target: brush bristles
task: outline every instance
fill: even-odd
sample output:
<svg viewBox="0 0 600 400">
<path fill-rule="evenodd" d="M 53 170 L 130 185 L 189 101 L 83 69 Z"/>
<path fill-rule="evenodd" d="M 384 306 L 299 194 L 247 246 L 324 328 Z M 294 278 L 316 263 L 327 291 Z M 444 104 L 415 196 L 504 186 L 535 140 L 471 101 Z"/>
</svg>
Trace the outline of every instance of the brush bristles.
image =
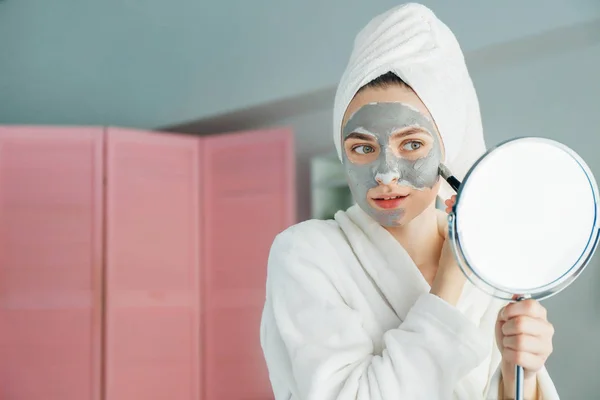
<svg viewBox="0 0 600 400">
<path fill-rule="evenodd" d="M 452 174 L 446 166 L 442 164 L 440 164 L 439 167 L 439 173 L 443 178 L 447 180 Z"/>
</svg>

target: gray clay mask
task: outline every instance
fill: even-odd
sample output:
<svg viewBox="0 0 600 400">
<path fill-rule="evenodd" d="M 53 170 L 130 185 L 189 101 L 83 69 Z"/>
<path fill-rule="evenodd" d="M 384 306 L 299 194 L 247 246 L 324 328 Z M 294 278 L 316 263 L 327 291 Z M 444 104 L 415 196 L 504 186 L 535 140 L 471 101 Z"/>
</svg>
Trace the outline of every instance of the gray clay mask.
<svg viewBox="0 0 600 400">
<path fill-rule="evenodd" d="M 348 158 L 346 151 L 343 151 L 343 162 L 352 194 L 354 199 L 361 208 L 379 223 L 384 226 L 397 226 L 404 213 L 403 209 L 382 210 L 371 206 L 367 199 L 367 192 L 379 185 L 378 181 L 384 184 L 391 184 L 396 181 L 399 186 L 408 186 L 414 189 L 421 190 L 432 187 L 437 183 L 439 176 L 438 169 L 442 159 L 441 146 L 432 120 L 410 105 L 397 102 L 371 103 L 364 106 L 351 116 L 343 129 L 342 136 L 343 143 L 350 134 L 368 135 L 376 140 L 380 149 L 377 159 L 367 164 L 353 164 Z M 400 156 L 390 145 L 393 134 L 410 127 L 418 127 L 431 135 L 433 139 L 433 145 L 427 155 L 418 159 L 407 159 Z"/>
</svg>

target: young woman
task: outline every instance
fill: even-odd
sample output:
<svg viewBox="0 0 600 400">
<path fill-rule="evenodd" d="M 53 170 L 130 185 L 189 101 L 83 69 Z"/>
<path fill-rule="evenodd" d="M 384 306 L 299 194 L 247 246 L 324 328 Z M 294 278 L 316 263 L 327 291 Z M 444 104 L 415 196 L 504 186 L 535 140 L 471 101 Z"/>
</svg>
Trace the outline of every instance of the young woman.
<svg viewBox="0 0 600 400">
<path fill-rule="evenodd" d="M 428 9 L 418 4 L 405 4 L 374 18 L 358 35 L 350 61 L 338 87 L 334 109 L 334 140 L 356 204 L 327 221 L 310 220 L 289 228 L 275 238 L 269 258 L 266 301 L 261 328 L 261 340 L 276 400 L 391 399 L 486 399 L 511 398 L 514 391 L 514 363 L 525 368 L 525 398 L 530 399 L 559 399 L 544 365 L 552 350 L 553 327 L 546 319 L 546 310 L 534 300 L 504 305 L 471 285 L 458 267 L 447 243 L 447 216 L 434 208 L 437 194 L 450 199 L 445 203 L 450 208 L 455 200 L 437 174 L 441 161 L 460 177 L 485 150 L 478 103 L 459 45 L 450 30 Z"/>
</svg>

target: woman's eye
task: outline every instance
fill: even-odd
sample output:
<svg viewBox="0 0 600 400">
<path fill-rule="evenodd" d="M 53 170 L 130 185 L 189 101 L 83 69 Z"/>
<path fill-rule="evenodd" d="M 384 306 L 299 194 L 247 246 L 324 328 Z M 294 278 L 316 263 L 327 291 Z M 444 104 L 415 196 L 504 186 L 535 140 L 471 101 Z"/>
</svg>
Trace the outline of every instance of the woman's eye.
<svg viewBox="0 0 600 400">
<path fill-rule="evenodd" d="M 362 145 L 355 147 L 353 150 L 359 154 L 369 154 L 374 152 L 376 150 L 371 146 L 366 145 Z"/>
<path fill-rule="evenodd" d="M 422 143 L 417 141 L 412 141 L 405 143 L 403 146 L 403 150 L 410 151 L 414 151 L 419 149 L 422 145 Z"/>
</svg>

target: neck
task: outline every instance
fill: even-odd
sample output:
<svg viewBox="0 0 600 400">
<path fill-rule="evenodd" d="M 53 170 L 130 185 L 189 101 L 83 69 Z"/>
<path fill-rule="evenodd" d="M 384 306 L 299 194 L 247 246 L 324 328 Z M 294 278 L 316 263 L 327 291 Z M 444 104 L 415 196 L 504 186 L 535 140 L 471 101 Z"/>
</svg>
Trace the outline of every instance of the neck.
<svg viewBox="0 0 600 400">
<path fill-rule="evenodd" d="M 398 227 L 386 228 L 390 233 L 403 247 L 421 271 L 425 274 L 424 268 L 429 269 L 433 267 L 436 271 L 443 243 L 443 238 L 440 234 L 438 226 L 438 213 L 434 203 L 407 224 Z"/>
</svg>

